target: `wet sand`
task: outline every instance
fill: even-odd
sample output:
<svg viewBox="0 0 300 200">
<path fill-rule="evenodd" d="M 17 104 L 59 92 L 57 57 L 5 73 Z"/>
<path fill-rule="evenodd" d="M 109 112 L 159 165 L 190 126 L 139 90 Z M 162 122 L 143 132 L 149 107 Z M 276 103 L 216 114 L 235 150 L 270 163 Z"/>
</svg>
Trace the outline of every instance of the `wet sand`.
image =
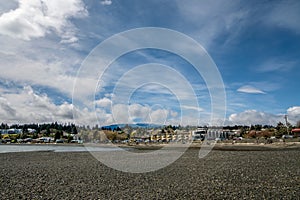
<svg viewBox="0 0 300 200">
<path fill-rule="evenodd" d="M 134 174 L 121 172 L 107 167 L 99 162 L 89 152 L 75 152 L 71 153 L 49 152 L 7 153 L 0 154 L 0 189 L 1 199 L 299 199 L 300 193 L 300 148 L 284 148 L 248 147 L 240 147 L 232 145 L 216 148 L 208 156 L 202 159 L 198 158 L 199 149 L 195 147 L 188 150 L 184 155 L 171 165 L 158 171 L 142 174 Z"/>
</svg>

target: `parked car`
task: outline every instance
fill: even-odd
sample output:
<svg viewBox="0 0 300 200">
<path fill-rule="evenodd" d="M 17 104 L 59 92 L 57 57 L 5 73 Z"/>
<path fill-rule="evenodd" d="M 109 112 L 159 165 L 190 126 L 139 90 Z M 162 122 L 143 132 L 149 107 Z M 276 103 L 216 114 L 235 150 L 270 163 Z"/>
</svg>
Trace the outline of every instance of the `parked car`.
<svg viewBox="0 0 300 200">
<path fill-rule="evenodd" d="M 125 144 L 129 143 L 129 140 L 122 140 L 121 144 L 122 143 Z"/>
<path fill-rule="evenodd" d="M 233 140 L 243 140 L 243 138 L 241 137 L 234 137 Z"/>
<path fill-rule="evenodd" d="M 293 138 L 293 135 L 283 135 L 282 138 L 285 139 L 289 139 Z"/>
<path fill-rule="evenodd" d="M 75 143 L 82 144 L 84 142 L 81 140 L 71 140 L 70 143 Z"/>
<path fill-rule="evenodd" d="M 4 139 L 3 138 L 2 143 L 11 143 L 11 139 Z"/>
<path fill-rule="evenodd" d="M 25 141 L 22 139 L 17 139 L 17 143 L 23 143 Z"/>
<path fill-rule="evenodd" d="M 34 140 L 31 138 L 27 138 L 23 140 L 25 141 L 23 142 L 28 143 L 30 143 Z"/>
<path fill-rule="evenodd" d="M 64 143 L 64 140 L 60 139 L 58 139 L 57 138 L 56 143 Z"/>
</svg>

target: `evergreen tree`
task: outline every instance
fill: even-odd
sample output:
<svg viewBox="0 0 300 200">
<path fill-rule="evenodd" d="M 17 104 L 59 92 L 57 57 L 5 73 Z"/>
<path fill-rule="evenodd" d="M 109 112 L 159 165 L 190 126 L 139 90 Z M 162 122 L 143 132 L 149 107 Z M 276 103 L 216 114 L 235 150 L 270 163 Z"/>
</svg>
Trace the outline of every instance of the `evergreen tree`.
<svg viewBox="0 0 300 200">
<path fill-rule="evenodd" d="M 276 127 L 277 133 L 276 131 L 276 136 L 282 137 L 280 136 L 287 134 L 287 129 L 285 125 L 281 122 L 279 122 Z"/>
</svg>

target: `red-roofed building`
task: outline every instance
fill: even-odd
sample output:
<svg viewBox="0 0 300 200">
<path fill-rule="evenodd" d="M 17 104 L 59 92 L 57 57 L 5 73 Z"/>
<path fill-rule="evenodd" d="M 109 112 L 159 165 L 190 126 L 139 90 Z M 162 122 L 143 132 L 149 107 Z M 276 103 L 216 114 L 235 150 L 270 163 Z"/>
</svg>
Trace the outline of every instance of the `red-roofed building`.
<svg viewBox="0 0 300 200">
<path fill-rule="evenodd" d="M 292 129 L 292 131 L 291 131 L 293 135 L 300 137 L 300 128 L 294 128 L 296 129 Z"/>
</svg>

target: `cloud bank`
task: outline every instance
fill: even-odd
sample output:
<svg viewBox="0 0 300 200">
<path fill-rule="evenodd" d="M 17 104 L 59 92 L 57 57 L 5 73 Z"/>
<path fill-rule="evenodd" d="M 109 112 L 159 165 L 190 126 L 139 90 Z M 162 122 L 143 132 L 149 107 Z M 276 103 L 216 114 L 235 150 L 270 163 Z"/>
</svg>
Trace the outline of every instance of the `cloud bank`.
<svg viewBox="0 0 300 200">
<path fill-rule="evenodd" d="M 62 38 L 62 42 L 68 43 L 68 42 L 72 43 L 77 41 L 74 31 L 74 27 L 69 19 L 73 17 L 83 17 L 87 15 L 87 12 L 83 5 L 82 0 L 66 0 L 62 1 L 58 0 L 19 0 L 19 4 L 18 8 L 2 14 L 0 17 L 0 34 L 6 35 L 15 38 L 25 40 L 30 40 L 34 38 L 44 37 L 47 33 L 54 32 Z"/>
<path fill-rule="evenodd" d="M 273 114 L 259 111 L 255 110 L 247 110 L 243 112 L 231 114 L 228 118 L 228 124 L 235 125 L 233 124 L 246 125 L 253 125 L 257 124 L 268 125 L 275 125 L 279 122 L 281 122 L 285 123 L 285 119 L 284 118 L 285 114 Z M 288 121 L 293 125 L 297 125 L 296 124 L 300 119 L 300 106 L 296 106 L 288 108 L 286 113 L 288 117 Z"/>
</svg>

